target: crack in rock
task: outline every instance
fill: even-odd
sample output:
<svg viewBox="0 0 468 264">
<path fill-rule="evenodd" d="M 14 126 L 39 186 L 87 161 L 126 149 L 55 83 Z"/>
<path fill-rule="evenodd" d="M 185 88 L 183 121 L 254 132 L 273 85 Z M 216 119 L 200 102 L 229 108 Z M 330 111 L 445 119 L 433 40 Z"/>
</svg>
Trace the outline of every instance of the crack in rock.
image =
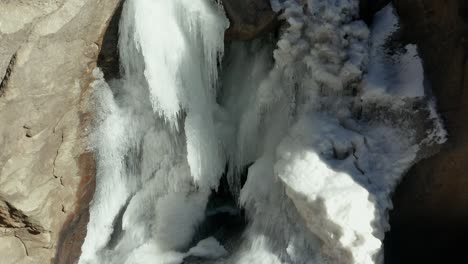
<svg viewBox="0 0 468 264">
<path fill-rule="evenodd" d="M 57 175 L 55 169 L 56 171 L 56 161 L 59 155 L 59 152 L 62 145 L 64 141 L 64 134 L 62 129 L 61 134 L 61 140 L 56 152 L 56 154 L 53 161 L 53 169 L 52 173 L 54 177 L 55 178 L 60 180 L 60 184 L 63 186 L 64 186 L 63 184 L 62 177 Z"/>
<path fill-rule="evenodd" d="M 6 71 L 0 83 L 0 95 L 1 97 L 4 93 L 6 89 L 7 84 L 13 70 L 14 66 L 16 62 L 17 52 L 15 52 L 12 56 L 8 65 L 6 69 Z"/>
<path fill-rule="evenodd" d="M 29 255 L 28 249 L 26 245 L 20 236 L 19 236 L 15 233 L 14 232 L 14 237 L 15 237 L 20 241 L 24 248 L 26 256 L 30 256 Z"/>
</svg>

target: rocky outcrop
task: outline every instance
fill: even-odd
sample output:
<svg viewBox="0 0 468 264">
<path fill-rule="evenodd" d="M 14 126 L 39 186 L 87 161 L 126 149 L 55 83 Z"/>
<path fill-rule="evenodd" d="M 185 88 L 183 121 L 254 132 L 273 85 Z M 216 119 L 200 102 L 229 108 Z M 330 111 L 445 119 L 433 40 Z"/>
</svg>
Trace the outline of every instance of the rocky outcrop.
<svg viewBox="0 0 468 264">
<path fill-rule="evenodd" d="M 89 83 L 98 58 L 107 78 L 117 77 L 118 73 L 117 35 L 118 11 L 107 33 L 103 48 L 101 42 L 110 19 L 120 0 L 42 0 L 38 1 L 0 1 L 0 125 L 0 245 L 1 263 L 74 263 L 79 256 L 82 241 L 85 236 L 88 219 L 88 206 L 94 191 L 95 164 L 93 154 L 86 150 L 86 137 L 92 118 Z M 394 196 L 394 209 L 391 214 L 392 232 L 388 234 L 386 254 L 388 263 L 422 263 L 434 263 L 445 245 L 446 253 L 439 262 L 450 263 L 448 256 L 456 258 L 455 251 L 461 246 L 468 231 L 468 178 L 468 124 L 465 119 L 468 114 L 468 79 L 466 28 L 468 4 L 462 0 L 443 1 L 439 0 L 394 0 L 403 24 L 403 39 L 417 44 L 440 111 L 445 119 L 450 140 L 440 153 L 415 165 L 399 186 Z M 226 40 L 248 40 L 275 29 L 278 15 L 272 11 L 267 0 L 222 0 L 232 26 L 226 31 Z M 374 1 L 362 1 L 363 18 L 370 22 L 373 13 L 389 0 Z"/>
<path fill-rule="evenodd" d="M 278 26 L 278 22 L 277 18 L 278 14 L 272 11 L 270 4 L 268 0 L 221 0 L 231 24 L 225 34 L 225 40 L 251 40 L 265 33 L 270 32 Z"/>
<path fill-rule="evenodd" d="M 118 0 L 97 1 L 93 0 L 60 0 L 56 1 L 0 1 L 0 125 L 0 218 L 0 250 L 3 263 L 53 263 L 60 231 L 65 222 L 74 223 L 77 216 L 81 217 L 80 209 L 88 203 L 92 194 L 93 162 L 92 154 L 86 152 L 87 123 L 91 119 L 89 82 L 100 48 L 100 43 L 107 22 L 118 4 Z"/>
<path fill-rule="evenodd" d="M 402 32 L 404 40 L 417 44 L 424 63 L 426 77 L 436 98 L 439 111 L 443 117 L 449 134 L 448 141 L 440 153 L 415 165 L 407 174 L 394 195 L 394 209 L 391 213 L 390 222 L 393 230 L 387 235 L 386 248 L 386 263 L 458 263 L 468 243 L 465 241 L 468 230 L 468 124 L 467 120 L 468 112 L 468 51 L 467 40 L 468 2 L 461 0 L 442 1 L 438 0 L 419 0 L 415 1 L 393 0 L 403 25 Z"/>
<path fill-rule="evenodd" d="M 360 10 L 360 15 L 361 19 L 365 21 L 368 25 L 370 25 L 372 21 L 375 14 L 389 3 L 392 1 L 390 0 L 360 0 L 359 4 Z"/>
</svg>

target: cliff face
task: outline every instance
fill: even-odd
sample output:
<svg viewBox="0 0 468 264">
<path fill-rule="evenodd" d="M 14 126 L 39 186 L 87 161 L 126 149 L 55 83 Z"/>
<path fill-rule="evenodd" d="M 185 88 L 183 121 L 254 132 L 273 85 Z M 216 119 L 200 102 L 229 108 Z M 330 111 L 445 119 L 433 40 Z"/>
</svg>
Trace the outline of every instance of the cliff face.
<svg viewBox="0 0 468 264">
<path fill-rule="evenodd" d="M 468 124 L 466 120 L 468 112 L 468 95 L 466 91 L 468 83 L 466 78 L 468 71 L 466 32 L 468 28 L 465 23 L 468 19 L 468 3 L 464 1 L 433 1 L 395 1 L 404 26 L 403 31 L 404 37 L 409 41 L 417 43 L 423 58 L 427 78 L 431 84 L 433 93 L 437 99 L 438 108 L 445 120 L 446 128 L 449 133 L 449 140 L 442 152 L 432 158 L 422 161 L 409 172 L 407 179 L 402 185 L 399 191 L 395 196 L 396 207 L 406 211 L 412 217 L 430 215 L 438 219 L 433 220 L 459 221 L 468 218 L 468 193 L 466 189 L 468 182 L 467 172 L 468 168 Z M 410 198 L 420 200 L 418 208 L 408 208 L 411 204 L 403 202 Z M 403 221 L 406 216 L 401 216 L 397 221 Z"/>
<path fill-rule="evenodd" d="M 394 0 L 403 25 L 402 33 L 405 40 L 417 44 L 424 63 L 426 77 L 437 100 L 438 109 L 445 120 L 446 128 L 449 134 L 448 141 L 440 153 L 415 165 L 407 174 L 394 195 L 394 209 L 391 214 L 392 231 L 388 234 L 386 255 L 388 263 L 452 263 L 451 258 L 455 260 L 467 245 L 465 237 L 468 232 L 468 124 L 467 120 L 468 112 L 468 82 L 467 37 L 468 3 L 462 0 L 445 1 L 437 0 L 412 1 Z"/>
<path fill-rule="evenodd" d="M 85 186 L 90 178 L 85 176 L 93 175 L 92 155 L 86 152 L 86 128 L 91 116 L 89 112 L 89 90 L 90 74 L 95 65 L 103 32 L 109 19 L 117 4 L 117 0 L 100 1 L 62 0 L 58 1 L 0 1 L 0 125 L 0 220 L 0 250 L 2 257 L 1 263 L 50 263 L 54 258 L 59 239 L 59 232 L 66 219 L 73 219 L 79 215 L 75 211 L 81 207 L 80 203 L 87 204 L 87 195 L 92 194 L 92 188 L 80 188 L 91 192 L 80 192 L 79 186 Z"/>
<path fill-rule="evenodd" d="M 269 1 L 263 0 L 222 0 L 223 6 L 231 24 L 226 32 L 225 37 L 226 40 L 251 40 L 259 35 L 272 30 L 278 23 L 276 13 L 272 11 Z"/>
</svg>

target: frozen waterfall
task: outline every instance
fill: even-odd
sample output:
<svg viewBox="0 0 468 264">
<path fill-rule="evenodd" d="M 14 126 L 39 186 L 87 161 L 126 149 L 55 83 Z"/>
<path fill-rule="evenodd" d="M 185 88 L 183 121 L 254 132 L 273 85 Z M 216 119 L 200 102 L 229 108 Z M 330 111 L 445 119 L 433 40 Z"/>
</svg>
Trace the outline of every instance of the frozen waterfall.
<svg viewBox="0 0 468 264">
<path fill-rule="evenodd" d="M 377 13 L 371 28 L 359 19 L 359 0 L 271 0 L 273 9 L 279 12 L 282 23 L 278 38 L 267 36 L 248 42 L 224 43 L 224 32 L 229 25 L 221 4 L 213 0 L 125 0 L 120 25 L 119 49 L 122 78 L 106 82 L 100 69 L 95 70 L 96 123 L 90 140 L 97 159 L 96 191 L 90 209 L 90 219 L 80 260 L 80 264 L 103 263 L 154 263 L 163 264 L 194 263 L 253 263 L 260 264 L 293 263 L 315 264 L 330 263 L 382 263 L 382 243 L 384 232 L 388 230 L 387 213 L 392 206 L 390 196 L 399 180 L 409 167 L 445 140 L 445 132 L 424 83 L 424 71 L 415 45 L 407 45 L 388 53 L 387 44 L 399 25 L 391 4 Z"/>
</svg>

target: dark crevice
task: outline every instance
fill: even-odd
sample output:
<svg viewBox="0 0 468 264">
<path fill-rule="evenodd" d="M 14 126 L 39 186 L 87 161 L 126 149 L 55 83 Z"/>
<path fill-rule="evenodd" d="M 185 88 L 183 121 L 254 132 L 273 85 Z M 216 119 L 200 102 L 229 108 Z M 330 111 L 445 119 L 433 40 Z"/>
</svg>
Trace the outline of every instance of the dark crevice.
<svg viewBox="0 0 468 264">
<path fill-rule="evenodd" d="M 118 46 L 119 32 L 119 24 L 122 12 L 124 0 L 120 4 L 116 10 L 112 18 L 104 35 L 100 53 L 99 53 L 97 62 L 97 66 L 101 68 L 101 69 L 104 74 L 104 78 L 108 81 L 112 79 L 117 79 L 121 78 L 119 52 Z"/>
<path fill-rule="evenodd" d="M 19 229 L 23 229 L 27 230 L 30 234 L 37 235 L 43 232 L 43 228 L 38 225 L 33 223 L 29 218 L 29 217 L 9 203 L 4 200 L 3 207 L 0 203 L 0 227 L 7 228 Z"/>
<path fill-rule="evenodd" d="M 6 87 L 8 83 L 10 77 L 16 62 L 17 53 L 15 52 L 12 56 L 6 69 L 6 71 L 2 80 L 0 83 L 0 96 L 2 96 L 6 90 Z"/>
<path fill-rule="evenodd" d="M 225 40 L 244 40 L 242 41 L 251 40 L 263 36 L 278 29 L 280 22 L 278 18 L 280 14 L 273 11 L 268 0 L 221 0 L 227 16 L 230 21 L 230 25 L 225 34 Z"/>
<path fill-rule="evenodd" d="M 14 236 L 15 237 L 19 240 L 23 247 L 25 252 L 26 256 L 29 256 L 29 252 L 27 247 L 25 243 L 22 238 L 15 233 Z"/>
<path fill-rule="evenodd" d="M 359 4 L 360 10 L 360 16 L 362 20 L 364 20 L 365 23 L 370 26 L 371 25 L 373 20 L 373 16 L 384 7 L 392 1 L 390 0 L 360 0 L 360 6 Z"/>
<path fill-rule="evenodd" d="M 111 235 L 108 243 L 106 247 L 106 248 L 111 249 L 115 249 L 123 235 L 123 225 L 122 227 L 123 220 L 123 216 L 131 200 L 131 197 L 120 210 L 116 217 L 115 218 L 112 225 L 113 227 L 113 231 Z"/>
<path fill-rule="evenodd" d="M 239 195 L 232 192 L 228 182 L 228 166 L 226 166 L 225 172 L 221 177 L 218 189 L 212 192 L 209 199 L 205 213 L 205 220 L 201 223 L 196 232 L 189 247 L 195 246 L 198 242 L 211 236 L 218 240 L 220 244 L 224 246 L 229 252 L 234 252 L 233 248 L 236 247 L 248 223 L 244 209 L 239 206 L 237 199 Z M 207 263 L 206 260 L 197 257 L 189 257 L 184 260 L 184 264 L 195 263 Z M 246 180 L 249 165 L 244 168 L 239 175 L 241 179 L 241 189 Z"/>
<path fill-rule="evenodd" d="M 385 263 L 389 264 L 436 263 L 464 263 L 464 261 L 459 261 L 465 258 L 464 253 L 467 245 L 466 238 L 468 234 L 468 229 L 463 221 L 457 224 L 433 220 L 429 217 L 421 217 L 418 222 L 406 223 L 399 225 L 393 224 L 391 228 L 391 232 L 387 232 L 385 236 L 384 250 L 385 254 Z"/>
</svg>

